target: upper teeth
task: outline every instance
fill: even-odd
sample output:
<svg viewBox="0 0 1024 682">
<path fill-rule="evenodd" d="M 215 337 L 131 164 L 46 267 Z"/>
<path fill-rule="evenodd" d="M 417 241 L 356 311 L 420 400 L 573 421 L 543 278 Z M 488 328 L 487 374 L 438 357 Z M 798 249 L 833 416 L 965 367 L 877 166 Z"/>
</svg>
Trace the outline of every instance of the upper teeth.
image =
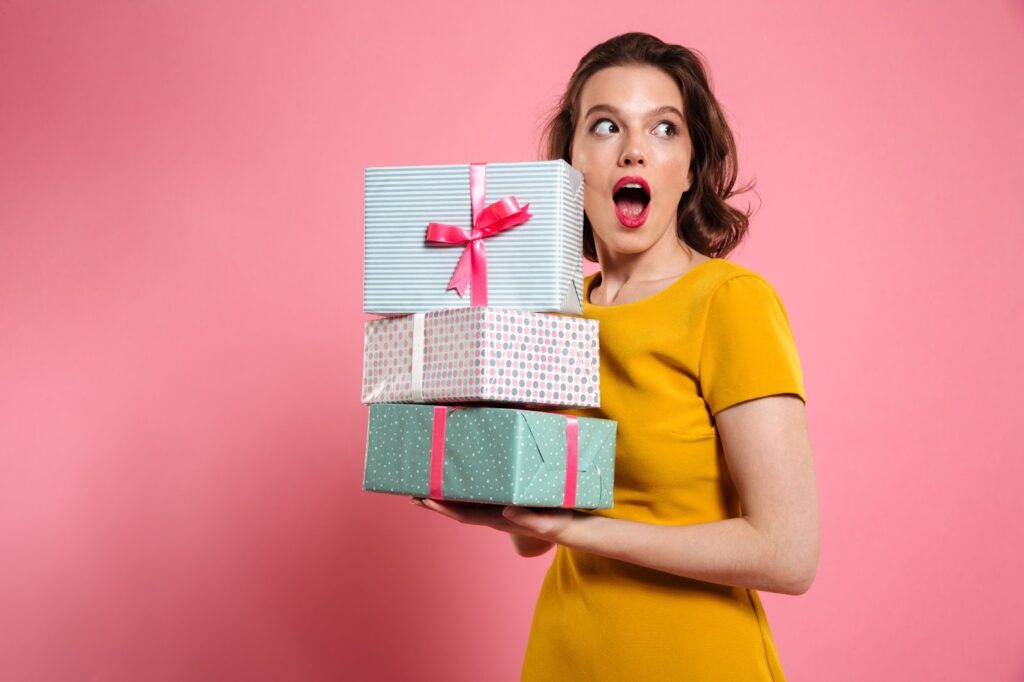
<svg viewBox="0 0 1024 682">
<path fill-rule="evenodd" d="M 633 188 L 642 189 L 641 185 L 637 183 L 628 183 L 622 186 L 624 188 Z"/>
</svg>

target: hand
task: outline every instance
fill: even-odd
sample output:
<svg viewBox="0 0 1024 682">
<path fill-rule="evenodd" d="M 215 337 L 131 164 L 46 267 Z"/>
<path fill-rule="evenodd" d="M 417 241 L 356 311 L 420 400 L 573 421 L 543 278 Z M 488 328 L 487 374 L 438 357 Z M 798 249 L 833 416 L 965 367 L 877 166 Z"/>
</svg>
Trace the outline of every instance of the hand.
<svg viewBox="0 0 1024 682">
<path fill-rule="evenodd" d="M 412 503 L 417 506 L 428 509 L 464 524 L 485 526 L 507 533 L 531 537 L 552 542 L 561 542 L 567 531 L 582 515 L 571 510 L 554 508 L 532 508 L 412 498 Z"/>
</svg>

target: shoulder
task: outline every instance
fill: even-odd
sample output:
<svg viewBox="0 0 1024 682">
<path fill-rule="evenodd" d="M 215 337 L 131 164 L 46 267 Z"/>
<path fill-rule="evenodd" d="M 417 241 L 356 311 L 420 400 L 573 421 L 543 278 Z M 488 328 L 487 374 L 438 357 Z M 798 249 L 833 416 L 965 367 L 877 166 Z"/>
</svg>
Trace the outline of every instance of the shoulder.
<svg viewBox="0 0 1024 682">
<path fill-rule="evenodd" d="M 721 259 L 706 264 L 709 270 L 704 286 L 702 306 L 705 323 L 711 318 L 732 318 L 736 327 L 744 329 L 773 319 L 788 327 L 789 319 L 781 297 L 765 277 L 747 268 Z"/>
<path fill-rule="evenodd" d="M 641 301 L 650 304 L 634 309 L 649 314 L 653 311 L 651 305 L 657 304 L 659 311 L 676 316 L 682 314 L 687 324 L 697 324 L 712 308 L 740 310 L 750 306 L 757 307 L 773 302 L 781 308 L 781 302 L 774 288 L 760 274 L 728 260 L 717 258 L 700 263 L 686 272 L 673 284 L 661 292 Z M 600 281 L 600 270 L 584 278 L 584 298 L 589 302 L 589 294 L 595 283 Z"/>
<path fill-rule="evenodd" d="M 794 394 L 804 399 L 800 363 L 792 330 L 782 300 L 765 278 L 755 272 L 734 264 L 721 263 L 715 266 L 703 315 L 699 373 L 703 393 L 714 414 L 734 404 L 760 397 L 779 394 Z"/>
<path fill-rule="evenodd" d="M 718 258 L 707 262 L 700 266 L 706 270 L 705 277 L 710 289 L 714 290 L 727 282 L 739 279 L 749 283 L 758 282 L 765 286 L 771 287 L 765 278 L 758 273 L 750 269 L 728 260 Z"/>
<path fill-rule="evenodd" d="M 774 287 L 759 273 L 730 261 L 723 259 L 714 259 L 699 266 L 701 271 L 694 288 L 698 298 L 702 300 L 706 307 L 728 305 L 736 305 L 748 302 L 753 304 L 774 301 L 781 305 L 781 301 Z"/>
</svg>

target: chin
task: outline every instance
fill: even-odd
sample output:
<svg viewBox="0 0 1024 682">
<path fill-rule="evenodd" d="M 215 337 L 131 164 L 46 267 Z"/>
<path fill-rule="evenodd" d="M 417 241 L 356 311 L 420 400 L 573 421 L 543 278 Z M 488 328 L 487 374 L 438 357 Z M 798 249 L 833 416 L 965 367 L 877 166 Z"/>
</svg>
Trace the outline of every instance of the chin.
<svg viewBox="0 0 1024 682">
<path fill-rule="evenodd" d="M 609 250 L 615 253 L 632 255 L 642 253 L 650 249 L 656 241 L 651 234 L 644 234 L 642 230 L 631 230 L 628 232 L 620 232 L 614 235 L 610 238 L 604 238 L 598 235 L 596 236 L 605 246 Z M 628 229 L 626 228 L 619 228 L 622 230 Z"/>
<path fill-rule="evenodd" d="M 592 228 L 595 238 L 605 245 L 608 249 L 616 253 L 629 254 L 636 254 L 645 252 L 653 246 L 663 237 L 666 230 L 674 229 L 674 225 L 661 230 L 656 229 L 657 222 L 649 219 L 645 224 L 638 228 L 629 228 L 619 224 L 618 220 L 613 218 L 614 226 L 611 230 L 600 230 L 593 229 L 593 222 L 591 222 Z"/>
</svg>

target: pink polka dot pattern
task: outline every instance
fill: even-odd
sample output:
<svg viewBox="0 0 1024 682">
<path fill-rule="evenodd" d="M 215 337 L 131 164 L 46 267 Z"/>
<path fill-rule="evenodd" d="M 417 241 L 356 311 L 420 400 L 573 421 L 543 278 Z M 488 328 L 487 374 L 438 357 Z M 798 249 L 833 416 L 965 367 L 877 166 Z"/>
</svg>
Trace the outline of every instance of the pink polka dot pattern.
<svg viewBox="0 0 1024 682">
<path fill-rule="evenodd" d="M 575 317 L 497 308 L 461 308 L 433 311 L 424 315 L 423 387 L 420 403 L 490 401 L 570 407 L 598 407 L 600 401 L 598 335 L 598 321 Z M 412 372 L 413 316 L 405 315 L 366 322 L 362 402 L 366 403 L 413 402 Z"/>
</svg>

